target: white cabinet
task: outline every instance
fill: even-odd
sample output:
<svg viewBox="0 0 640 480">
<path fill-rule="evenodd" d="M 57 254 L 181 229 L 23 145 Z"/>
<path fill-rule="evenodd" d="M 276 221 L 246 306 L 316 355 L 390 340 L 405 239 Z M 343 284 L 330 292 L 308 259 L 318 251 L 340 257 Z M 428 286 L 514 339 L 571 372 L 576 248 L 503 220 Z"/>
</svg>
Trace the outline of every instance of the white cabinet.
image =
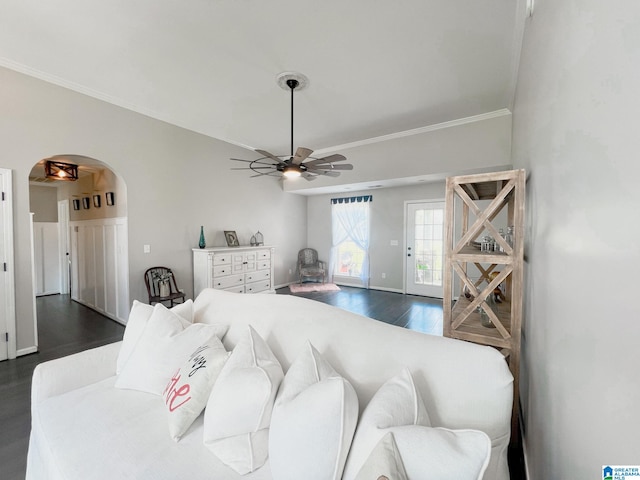
<svg viewBox="0 0 640 480">
<path fill-rule="evenodd" d="M 228 247 L 193 249 L 194 283 L 194 298 L 205 288 L 215 288 L 240 293 L 257 293 L 261 292 L 276 293 L 273 284 L 275 247 L 261 246 L 257 247 Z"/>
</svg>

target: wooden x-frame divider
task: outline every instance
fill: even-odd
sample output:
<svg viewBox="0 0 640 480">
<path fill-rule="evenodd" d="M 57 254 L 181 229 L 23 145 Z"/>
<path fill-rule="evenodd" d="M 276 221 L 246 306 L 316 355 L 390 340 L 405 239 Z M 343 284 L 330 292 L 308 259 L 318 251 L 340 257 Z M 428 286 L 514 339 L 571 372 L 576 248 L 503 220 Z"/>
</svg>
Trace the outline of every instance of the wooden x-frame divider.
<svg viewBox="0 0 640 480">
<path fill-rule="evenodd" d="M 444 335 L 498 348 L 506 358 L 514 378 L 514 405 L 511 435 L 515 437 L 519 399 L 519 371 L 522 306 L 522 296 L 525 170 L 513 170 L 447 178 L 445 208 L 445 268 L 443 276 L 444 284 Z M 507 212 L 507 226 L 514 226 L 514 236 L 512 245 L 506 242 L 493 223 L 506 206 Z M 492 252 L 480 252 L 478 241 L 482 235 L 489 235 L 495 239 L 502 251 Z M 493 310 L 487 301 L 500 285 L 505 285 L 503 301 Z M 456 205 L 461 210 L 459 239 L 454 242 Z M 483 310 L 495 328 L 489 328 L 482 325 L 478 307 Z M 470 299 L 453 290 L 457 287 L 462 291 L 464 285 L 471 294 Z M 474 278 L 469 277 L 468 265 L 475 265 Z M 483 208 L 478 204 L 482 201 L 490 202 Z M 476 217 L 471 223 L 471 214 Z"/>
</svg>

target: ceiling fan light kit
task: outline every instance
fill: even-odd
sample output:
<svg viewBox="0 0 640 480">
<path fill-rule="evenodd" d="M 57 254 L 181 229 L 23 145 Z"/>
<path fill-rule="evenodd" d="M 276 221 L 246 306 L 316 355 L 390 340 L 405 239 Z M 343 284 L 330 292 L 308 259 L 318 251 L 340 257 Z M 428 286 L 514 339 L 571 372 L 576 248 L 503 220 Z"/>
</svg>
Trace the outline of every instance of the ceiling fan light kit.
<svg viewBox="0 0 640 480">
<path fill-rule="evenodd" d="M 251 177 L 266 176 L 280 176 L 290 179 L 296 178 L 301 176 L 310 182 L 321 175 L 336 177 L 340 176 L 340 170 L 352 170 L 353 166 L 349 164 L 334 165 L 334 162 L 341 162 L 347 158 L 339 154 L 334 154 L 321 158 L 312 157 L 313 150 L 303 147 L 298 147 L 294 155 L 294 90 L 299 91 L 307 87 L 309 83 L 308 77 L 296 72 L 283 72 L 277 76 L 278 86 L 291 92 L 291 146 L 290 155 L 274 155 L 266 150 L 256 149 L 255 151 L 264 157 L 254 160 L 248 160 L 232 158 L 230 160 L 249 163 L 248 167 L 236 168 L 232 170 L 251 170 L 257 174 Z"/>
</svg>

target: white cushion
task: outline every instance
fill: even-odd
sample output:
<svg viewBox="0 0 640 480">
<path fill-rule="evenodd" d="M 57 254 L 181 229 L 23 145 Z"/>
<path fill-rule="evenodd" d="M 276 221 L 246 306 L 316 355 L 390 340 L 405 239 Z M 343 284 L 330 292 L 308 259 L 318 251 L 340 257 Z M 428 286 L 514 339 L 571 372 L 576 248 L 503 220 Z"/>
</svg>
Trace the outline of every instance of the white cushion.
<svg viewBox="0 0 640 480">
<path fill-rule="evenodd" d="M 407 476 L 413 480 L 437 478 L 441 480 L 474 480 L 481 479 L 488 465 L 491 451 L 491 443 L 489 437 L 483 432 L 472 430 L 450 430 L 442 428 L 431 428 L 426 409 L 408 369 L 404 369 L 401 374 L 393 378 L 383 385 L 374 396 L 363 412 L 352 444 L 344 474 L 343 480 L 354 480 L 379 441 L 389 432 L 393 433 Z"/>
<path fill-rule="evenodd" d="M 153 306 L 134 300 L 131 309 L 123 337 L 123 342 L 117 360 L 116 373 L 119 374 L 133 351 L 146 325 L 154 310 Z M 185 302 L 170 309 L 190 323 L 193 321 L 193 301 L 190 299 Z"/>
<path fill-rule="evenodd" d="M 177 442 L 204 409 L 213 386 L 229 355 L 220 341 L 217 337 L 213 337 L 209 342 L 199 347 L 191 354 L 186 362 L 174 374 L 163 391 L 163 395 L 168 415 L 170 436 Z"/>
<path fill-rule="evenodd" d="M 188 358 L 195 349 L 220 334 L 221 330 L 214 325 L 191 324 L 161 304 L 155 304 L 154 310 L 145 327 L 134 349 L 119 375 L 115 384 L 117 388 L 132 389 L 161 395 L 172 375 Z"/>
<path fill-rule="evenodd" d="M 268 434 L 273 405 L 278 388 L 284 376 L 282 367 L 267 344 L 250 325 L 245 336 L 236 346 L 213 388 L 205 410 L 204 433 L 204 443 L 220 460 L 240 474 L 252 472 L 264 464 L 268 456 Z"/>
<path fill-rule="evenodd" d="M 340 480 L 358 418 L 358 401 L 355 391 L 349 382 L 340 376 L 308 341 L 305 350 L 293 363 L 284 378 L 273 409 L 269 443 L 270 463 L 274 479 L 283 480 Z"/>
<path fill-rule="evenodd" d="M 382 438 L 373 450 L 357 475 L 356 480 L 381 480 L 381 478 L 392 480 L 409 480 L 406 473 L 405 469 L 392 432 L 387 432 Z"/>
</svg>

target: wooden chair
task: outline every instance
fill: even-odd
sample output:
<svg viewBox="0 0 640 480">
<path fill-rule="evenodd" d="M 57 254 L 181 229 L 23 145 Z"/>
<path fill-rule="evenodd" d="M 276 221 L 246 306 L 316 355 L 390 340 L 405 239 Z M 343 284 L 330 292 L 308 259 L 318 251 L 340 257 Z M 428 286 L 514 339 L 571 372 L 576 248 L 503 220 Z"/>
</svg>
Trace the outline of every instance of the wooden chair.
<svg viewBox="0 0 640 480">
<path fill-rule="evenodd" d="M 177 287 L 176 279 L 171 269 L 166 267 L 158 266 L 147 269 L 144 275 L 144 279 L 149 299 L 149 304 L 169 302 L 171 307 L 177 303 L 182 303 L 185 301 L 185 293 Z M 175 301 L 181 298 L 181 302 Z"/>
<path fill-rule="evenodd" d="M 306 248 L 299 251 L 298 258 L 298 269 L 300 285 L 302 284 L 304 277 L 322 277 L 322 283 L 325 284 L 326 269 L 325 262 L 318 260 L 318 254 L 316 250 L 311 248 Z"/>
</svg>

